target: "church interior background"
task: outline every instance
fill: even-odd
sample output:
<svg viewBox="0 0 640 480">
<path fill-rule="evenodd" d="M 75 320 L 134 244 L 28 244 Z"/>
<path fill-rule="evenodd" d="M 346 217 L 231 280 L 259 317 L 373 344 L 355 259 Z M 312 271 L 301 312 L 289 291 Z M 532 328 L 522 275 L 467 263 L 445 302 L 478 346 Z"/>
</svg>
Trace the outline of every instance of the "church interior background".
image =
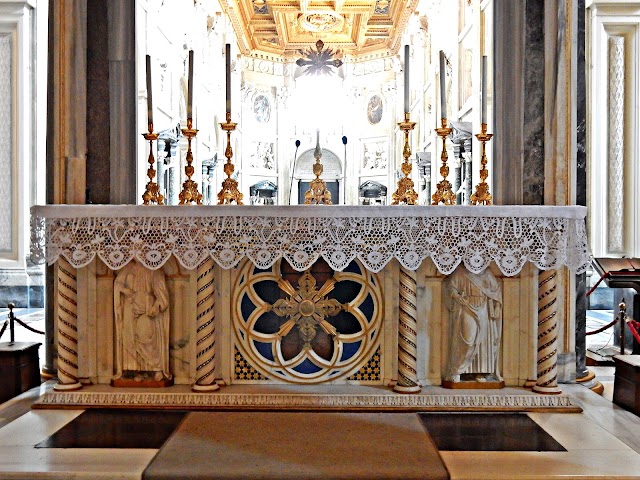
<svg viewBox="0 0 640 480">
<path fill-rule="evenodd" d="M 545 273 L 528 260 L 509 272 L 495 260 L 482 274 L 445 271 L 435 254 L 410 268 L 399 260 L 378 264 L 363 255 L 339 267 L 334 257 L 312 262 L 280 259 L 262 264 L 251 256 L 226 264 L 222 246 L 207 261 L 189 262 L 188 253 L 172 256 L 157 270 L 140 258 L 124 265 L 114 258 L 63 258 L 63 235 L 75 235 L 74 221 L 109 212 L 120 221 L 135 218 L 148 188 L 149 155 L 153 155 L 154 178 L 170 218 L 176 217 L 185 183 L 193 179 L 205 208 L 218 208 L 220 187 L 227 178 L 235 181 L 244 203 L 236 215 L 298 218 L 284 207 L 302 205 L 316 175 L 318 152 L 332 205 L 361 208 L 356 214 L 391 226 L 400 215 L 374 209 L 391 205 L 402 178 L 407 146 L 417 206 L 429 207 L 448 175 L 456 205 L 471 207 L 473 193 L 481 182 L 481 123 L 494 135 L 486 144 L 487 187 L 496 208 L 568 207 L 560 214 L 578 244 L 587 239 L 584 256 L 637 258 L 640 254 L 639 152 L 640 2 L 629 0 L 520 0 L 331 0 L 0 0 L 0 170 L 0 303 L 43 312 L 42 372 L 58 380 L 35 404 L 32 417 L 63 407 L 71 412 L 119 405 L 222 409 L 249 405 L 258 409 L 306 410 L 295 387 L 321 405 L 353 410 L 376 401 L 389 410 L 459 409 L 498 411 L 507 396 L 557 440 L 573 463 L 568 474 L 640 479 L 640 422 L 635 415 L 587 396 L 602 386 L 588 367 L 587 310 L 606 311 L 607 321 L 623 299 L 630 317 L 634 317 L 633 289 L 596 289 L 588 301 L 585 296 L 600 274 L 569 254 L 552 279 L 558 294 L 553 379 L 544 383 L 539 325 Z M 129 359 L 127 323 L 135 313 L 119 301 L 142 284 L 159 304 L 150 319 L 167 323 L 158 349 L 167 351 L 166 359 L 144 354 Z M 456 334 L 454 293 L 476 285 L 490 326 L 481 352 L 461 368 L 465 347 L 450 339 Z M 490 478 L 516 478 L 519 469 L 500 459 L 440 452 L 450 478 L 474 478 L 476 466 Z M 172 466 L 119 452 L 123 469 L 134 475 L 175 472 Z M 31 257 L 32 243 L 42 243 L 36 220 L 40 215 L 53 225 L 46 266 Z M 0 457 L 32 460 L 31 440 L 11 451 L 0 427 Z M 518 458 L 553 478 L 564 458 Z M 350 218 L 332 206 L 312 205 L 330 218 Z M 591 434 L 584 444 L 561 433 L 563 428 Z M 221 224 L 210 223 L 207 232 L 222 245 Z M 36 205 L 76 205 L 69 210 L 33 210 Z M 73 467 L 90 479 L 105 459 L 92 467 Z M 615 468 L 605 455 L 608 448 L 622 459 Z M 440 170 L 443 147 L 448 155 L 449 174 Z M 403 321 L 407 303 L 413 305 L 413 324 Z M 581 410 L 586 418 L 569 427 L 568 419 Z M 416 124 L 406 137 L 400 123 L 408 119 Z M 451 132 L 440 136 L 441 119 L 447 119 Z M 225 170 L 230 146 L 235 170 Z M 320 388 L 344 388 L 332 398 Z M 220 126 L 237 122 L 230 136 Z M 145 138 L 151 123 L 158 138 Z M 601 410 L 616 408 L 612 421 Z M 189 139 L 190 119 L 198 134 Z M 573 209 L 585 205 L 586 219 Z M 178 219 L 176 231 L 190 229 Z M 22 431 L 29 418 L 9 432 Z M 50 469 L 38 459 L 33 468 Z M 311 327 L 298 319 L 316 318 Z M 51 423 L 62 427 L 71 417 Z"/>
</svg>

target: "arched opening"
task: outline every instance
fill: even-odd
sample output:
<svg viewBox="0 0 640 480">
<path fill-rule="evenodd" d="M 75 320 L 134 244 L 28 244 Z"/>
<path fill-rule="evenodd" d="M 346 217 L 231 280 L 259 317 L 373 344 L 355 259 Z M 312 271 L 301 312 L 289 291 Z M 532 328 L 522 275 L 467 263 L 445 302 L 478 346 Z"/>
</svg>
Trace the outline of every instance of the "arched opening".
<svg viewBox="0 0 640 480">
<path fill-rule="evenodd" d="M 320 178 L 326 182 L 327 188 L 331 194 L 332 203 L 337 204 L 341 203 L 341 183 L 343 179 L 342 172 L 342 163 L 338 156 L 330 150 L 322 148 L 322 153 L 321 162 L 323 166 L 323 172 Z M 316 177 L 313 173 L 313 165 L 315 162 L 314 153 L 314 149 L 308 149 L 298 156 L 295 165 L 293 176 L 293 186 L 292 191 L 297 191 L 297 204 L 304 204 L 304 194 L 309 190 L 310 182 Z"/>
</svg>

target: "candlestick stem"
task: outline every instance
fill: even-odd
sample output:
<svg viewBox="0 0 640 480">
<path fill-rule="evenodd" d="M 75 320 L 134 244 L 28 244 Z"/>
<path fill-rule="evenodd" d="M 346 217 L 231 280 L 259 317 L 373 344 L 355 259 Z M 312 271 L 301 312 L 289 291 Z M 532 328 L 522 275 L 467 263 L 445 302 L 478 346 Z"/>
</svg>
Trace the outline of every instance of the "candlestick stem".
<svg viewBox="0 0 640 480">
<path fill-rule="evenodd" d="M 473 205 L 479 204 L 492 205 L 492 196 L 489 192 L 489 188 L 486 180 L 488 177 L 486 149 L 486 143 L 492 138 L 493 134 L 487 134 L 487 123 L 481 123 L 481 133 L 475 135 L 477 139 L 481 142 L 481 165 L 480 176 L 481 182 L 476 186 L 476 190 L 471 196 L 470 200 Z"/>
<path fill-rule="evenodd" d="M 237 205 L 242 205 L 243 194 L 238 189 L 238 182 L 231 178 L 234 171 L 234 166 L 231 160 L 233 153 L 231 145 L 231 132 L 236 129 L 237 123 L 231 122 L 231 114 L 228 110 L 226 113 L 226 122 L 220 124 L 222 130 L 226 132 L 227 136 L 227 145 L 225 151 L 225 157 L 228 159 L 224 166 L 224 172 L 228 177 L 223 181 L 221 190 L 218 194 L 218 204 L 231 204 L 234 200 Z"/>
<path fill-rule="evenodd" d="M 153 153 L 153 142 L 158 139 L 158 134 L 153 132 L 153 122 L 148 122 L 148 132 L 143 134 L 145 140 L 149 141 L 149 155 L 148 160 L 149 166 L 147 174 L 149 181 L 146 185 L 146 190 L 142 196 L 144 205 L 148 205 L 151 203 L 156 203 L 159 205 L 164 205 L 164 196 L 160 194 L 158 184 L 154 182 L 156 172 L 154 168 L 155 159 Z"/>
<path fill-rule="evenodd" d="M 442 138 L 442 148 L 440 173 L 442 180 L 437 185 L 437 190 L 432 196 L 432 205 L 437 205 L 441 203 L 445 205 L 456 205 L 456 197 L 452 190 L 452 185 L 447 179 L 449 172 L 449 168 L 447 164 L 448 158 L 446 147 L 446 137 L 450 135 L 453 129 L 447 127 L 447 118 L 441 118 L 441 127 L 435 130 L 438 136 Z"/>
<path fill-rule="evenodd" d="M 411 205 L 415 205 L 419 195 L 414 191 L 414 183 L 410 177 L 412 166 L 409 160 L 411 153 L 409 141 L 409 132 L 414 129 L 416 123 L 410 121 L 410 113 L 406 111 L 404 121 L 398 124 L 400 128 L 404 133 L 404 138 L 403 155 L 404 159 L 400 169 L 405 176 L 398 180 L 396 192 L 392 194 L 392 205 L 404 204 Z"/>
<path fill-rule="evenodd" d="M 198 205 L 202 205 L 202 194 L 199 193 L 197 184 L 191 178 L 195 171 L 193 165 L 192 167 L 193 159 L 191 144 L 192 140 L 197 134 L 198 130 L 193 128 L 192 119 L 188 118 L 187 121 L 187 128 L 182 130 L 183 135 L 187 138 L 188 146 L 186 157 L 185 175 L 187 176 L 187 180 L 183 184 L 183 189 L 179 195 L 179 204 L 182 205 L 189 204 L 194 201 Z"/>
</svg>

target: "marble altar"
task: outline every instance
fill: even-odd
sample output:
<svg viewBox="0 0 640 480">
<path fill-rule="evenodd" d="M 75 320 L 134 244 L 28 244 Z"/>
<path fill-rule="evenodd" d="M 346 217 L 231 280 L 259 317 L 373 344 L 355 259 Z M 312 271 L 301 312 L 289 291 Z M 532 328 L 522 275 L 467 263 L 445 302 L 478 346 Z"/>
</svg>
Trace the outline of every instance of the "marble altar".
<svg viewBox="0 0 640 480">
<path fill-rule="evenodd" d="M 133 260 L 150 271 L 160 271 L 166 283 L 169 299 L 169 369 L 177 388 L 189 386 L 196 392 L 216 391 L 219 385 L 393 386 L 397 392 L 418 392 L 423 386 L 441 386 L 447 364 L 450 329 L 444 281 L 460 264 L 475 274 L 489 269 L 502 288 L 502 340 L 496 366 L 507 386 L 518 387 L 530 380 L 538 393 L 560 393 L 556 377 L 557 355 L 571 346 L 574 324 L 565 307 L 569 305 L 567 289 L 556 289 L 556 276 L 583 272 L 590 261 L 585 228 L 586 207 L 456 206 L 361 207 L 357 206 L 173 206 L 51 205 L 32 208 L 33 257 L 57 265 L 56 298 L 59 391 L 80 389 L 86 384 L 108 385 L 117 371 L 114 288 L 118 273 Z"/>
</svg>

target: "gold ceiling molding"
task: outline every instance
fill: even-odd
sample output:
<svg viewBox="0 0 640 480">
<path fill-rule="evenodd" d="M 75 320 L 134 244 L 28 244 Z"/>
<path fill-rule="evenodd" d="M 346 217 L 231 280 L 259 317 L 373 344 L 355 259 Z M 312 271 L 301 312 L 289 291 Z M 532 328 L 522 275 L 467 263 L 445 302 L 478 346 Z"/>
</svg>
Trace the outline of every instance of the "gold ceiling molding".
<svg viewBox="0 0 640 480">
<path fill-rule="evenodd" d="M 398 52 L 402 35 L 412 14 L 420 0 L 335 0 L 325 1 L 303 0 L 219 0 L 222 8 L 229 18 L 238 39 L 240 51 L 243 55 L 282 61 L 299 57 L 300 51 L 309 50 L 320 40 L 346 58 L 357 61 L 394 55 Z"/>
</svg>

